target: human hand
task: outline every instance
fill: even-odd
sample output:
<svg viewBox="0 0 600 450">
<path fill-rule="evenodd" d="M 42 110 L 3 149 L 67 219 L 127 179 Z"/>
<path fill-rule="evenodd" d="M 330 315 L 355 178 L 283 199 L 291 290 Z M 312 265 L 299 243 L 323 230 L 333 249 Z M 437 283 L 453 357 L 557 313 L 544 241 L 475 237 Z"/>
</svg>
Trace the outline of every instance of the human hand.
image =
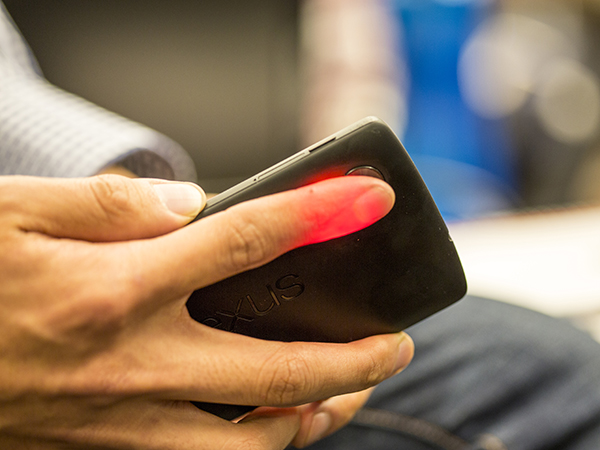
<svg viewBox="0 0 600 450">
<path fill-rule="evenodd" d="M 203 195 L 196 191 L 196 201 L 177 184 L 104 176 L 87 179 L 65 180 L 0 176 L 0 434 L 0 447 L 15 449 L 35 448 L 238 449 L 282 449 L 297 436 L 307 435 L 312 413 L 308 407 L 293 407 L 371 387 L 407 365 L 412 353 L 412 343 L 401 334 L 376 336 L 348 344 L 286 343 L 263 341 L 203 326 L 190 318 L 184 305 L 191 291 L 265 263 L 292 248 L 353 232 L 377 220 L 391 208 L 394 193 L 380 180 L 358 177 L 331 180 L 304 188 L 248 202 L 182 228 L 203 206 Z M 253 414 L 236 424 L 215 417 L 192 406 L 189 401 L 289 407 Z"/>
<path fill-rule="evenodd" d="M 374 388 L 370 388 L 362 391 L 332 397 L 323 401 L 314 402 L 298 408 L 301 416 L 301 426 L 299 431 L 294 438 L 292 445 L 297 448 L 303 448 L 312 444 L 332 434 L 347 425 L 368 400 Z"/>
</svg>

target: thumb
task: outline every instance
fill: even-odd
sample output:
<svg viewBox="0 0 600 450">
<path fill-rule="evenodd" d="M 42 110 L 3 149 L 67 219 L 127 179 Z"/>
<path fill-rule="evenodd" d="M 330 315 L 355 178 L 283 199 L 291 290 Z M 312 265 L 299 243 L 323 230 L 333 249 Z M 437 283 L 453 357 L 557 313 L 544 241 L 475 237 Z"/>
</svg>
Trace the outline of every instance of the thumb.
<svg viewBox="0 0 600 450">
<path fill-rule="evenodd" d="M 0 181 L 0 199 L 4 211 L 10 211 L 20 230 L 42 233 L 53 237 L 79 239 L 91 241 L 114 241 L 147 238 L 162 235 L 181 227 L 193 219 L 205 207 L 206 197 L 200 186 L 190 183 L 182 183 L 153 179 L 132 179 L 115 175 L 102 175 L 88 178 L 70 179 L 27 177 L 3 177 Z"/>
</svg>

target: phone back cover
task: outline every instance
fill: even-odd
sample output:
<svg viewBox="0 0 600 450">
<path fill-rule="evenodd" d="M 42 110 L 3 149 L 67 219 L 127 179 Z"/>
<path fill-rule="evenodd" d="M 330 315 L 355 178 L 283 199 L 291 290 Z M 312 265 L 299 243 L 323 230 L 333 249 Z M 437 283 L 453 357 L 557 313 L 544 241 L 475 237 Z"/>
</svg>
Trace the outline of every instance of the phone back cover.
<svg viewBox="0 0 600 450">
<path fill-rule="evenodd" d="M 261 267 L 240 274 L 194 292 L 186 304 L 192 318 L 209 326 L 259 338 L 284 341 L 308 341 L 347 342 L 375 334 L 400 331 L 462 298 L 466 291 L 465 277 L 454 245 L 443 220 L 416 168 L 400 142 L 388 126 L 378 120 L 373 120 L 358 129 L 314 149 L 309 155 L 280 171 L 274 170 L 272 174 L 203 212 L 197 219 L 219 212 L 236 203 L 309 184 L 327 178 L 342 176 L 357 166 L 372 166 L 379 170 L 396 193 L 396 204 L 387 216 L 364 230 L 337 239 L 296 249 Z"/>
</svg>

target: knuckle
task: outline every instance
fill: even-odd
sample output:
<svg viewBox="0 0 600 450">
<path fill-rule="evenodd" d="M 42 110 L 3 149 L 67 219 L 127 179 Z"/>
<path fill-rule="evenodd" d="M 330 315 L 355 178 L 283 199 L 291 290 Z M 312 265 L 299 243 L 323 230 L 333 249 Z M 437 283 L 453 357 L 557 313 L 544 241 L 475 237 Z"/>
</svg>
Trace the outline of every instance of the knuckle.
<svg viewBox="0 0 600 450">
<path fill-rule="evenodd" d="M 385 379 L 385 369 L 382 364 L 373 358 L 371 358 L 371 362 L 363 377 L 363 385 L 366 387 L 371 387 L 377 385 Z"/>
<path fill-rule="evenodd" d="M 276 353 L 275 355 L 265 362 L 262 374 L 258 379 L 262 386 L 264 402 L 268 405 L 279 406 L 287 406 L 294 405 L 302 401 L 305 396 L 310 392 L 315 383 L 313 371 L 305 358 L 299 351 L 289 351 Z"/>
<path fill-rule="evenodd" d="M 370 352 L 366 355 L 367 361 L 362 371 L 362 375 L 358 378 L 364 387 L 369 387 L 374 386 L 386 379 L 390 372 L 389 361 L 389 348 L 383 343 L 381 342 L 377 344 L 373 343 Z"/>
<path fill-rule="evenodd" d="M 60 341 L 65 341 L 85 346 L 89 343 L 100 344 L 107 341 L 111 336 L 116 336 L 125 326 L 127 314 L 124 305 L 116 298 L 98 297 L 93 295 L 79 301 L 71 302 L 57 309 L 49 318 L 49 324 L 56 331 Z"/>
<path fill-rule="evenodd" d="M 257 223 L 258 217 L 247 215 L 242 215 L 230 213 L 227 222 L 227 227 L 226 234 L 228 241 L 226 260 L 225 264 L 227 269 L 232 272 L 240 272 L 256 266 L 266 261 L 271 253 L 272 247 L 269 238 Z"/>
<path fill-rule="evenodd" d="M 110 218 L 124 214 L 133 212 L 135 206 L 140 200 L 134 185 L 127 179 L 123 177 L 114 175 L 99 175 L 89 179 L 89 188 L 99 208 L 99 213 L 106 218 Z"/>
<path fill-rule="evenodd" d="M 77 355 L 89 355 L 95 353 L 101 349 L 109 347 L 128 326 L 132 302 L 123 284 L 117 281 L 108 285 L 97 284 L 85 287 L 76 288 L 66 294 L 62 301 L 56 303 L 45 315 L 43 327 L 46 331 L 43 335 L 50 344 L 58 350 Z"/>
</svg>

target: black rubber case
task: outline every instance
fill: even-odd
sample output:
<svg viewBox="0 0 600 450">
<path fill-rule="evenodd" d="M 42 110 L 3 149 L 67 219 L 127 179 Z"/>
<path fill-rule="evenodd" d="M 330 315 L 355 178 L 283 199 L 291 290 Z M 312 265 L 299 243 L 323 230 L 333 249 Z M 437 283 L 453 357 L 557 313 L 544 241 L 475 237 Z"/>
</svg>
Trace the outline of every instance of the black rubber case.
<svg viewBox="0 0 600 450">
<path fill-rule="evenodd" d="M 306 185 L 323 179 L 347 175 L 352 172 L 380 174 L 396 193 L 396 203 L 386 217 L 363 230 L 329 241 L 295 249 L 262 266 L 194 292 L 186 304 L 191 317 L 208 326 L 264 339 L 287 341 L 347 342 L 382 333 L 398 332 L 459 300 L 466 294 L 466 280 L 455 247 L 442 218 L 415 166 L 393 131 L 383 122 L 375 118 L 367 118 L 299 153 L 212 199 L 196 221 L 241 202 Z M 234 418 L 246 409 L 237 410 L 229 405 L 204 405 L 200 407 L 223 417 Z"/>
</svg>

